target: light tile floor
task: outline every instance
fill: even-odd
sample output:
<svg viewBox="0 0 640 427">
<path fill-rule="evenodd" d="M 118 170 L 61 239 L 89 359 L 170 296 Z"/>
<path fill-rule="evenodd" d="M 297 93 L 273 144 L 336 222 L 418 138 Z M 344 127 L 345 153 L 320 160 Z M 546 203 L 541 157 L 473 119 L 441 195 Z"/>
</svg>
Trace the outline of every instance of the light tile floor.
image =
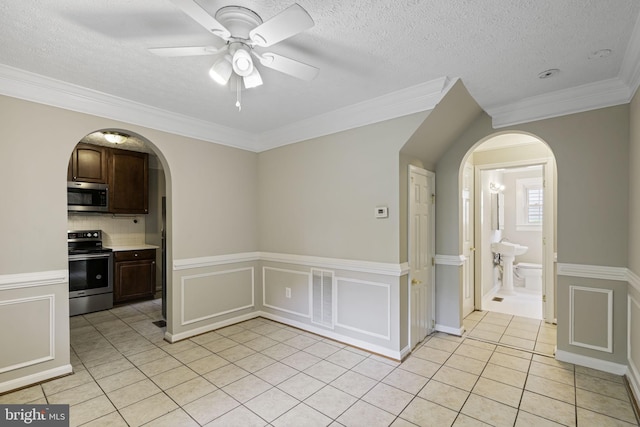
<svg viewBox="0 0 640 427">
<path fill-rule="evenodd" d="M 466 330 L 465 336 L 482 340 L 546 355 L 554 356 L 557 337 L 556 326 L 537 319 L 490 311 L 474 311 L 464 319 L 463 324 Z"/>
<path fill-rule="evenodd" d="M 508 426 L 638 426 L 622 377 L 555 361 L 550 357 L 485 342 L 469 337 L 456 337 L 438 333 L 428 337 L 402 364 L 274 322 L 259 318 L 224 328 L 174 344 L 163 341 L 163 330 L 151 322 L 160 318 L 158 301 L 152 301 L 71 318 L 71 339 L 74 374 L 1 396 L 0 403 L 67 403 L 71 405 L 71 425 L 104 426 L 289 426 L 480 426 L 485 425 Z"/>
</svg>

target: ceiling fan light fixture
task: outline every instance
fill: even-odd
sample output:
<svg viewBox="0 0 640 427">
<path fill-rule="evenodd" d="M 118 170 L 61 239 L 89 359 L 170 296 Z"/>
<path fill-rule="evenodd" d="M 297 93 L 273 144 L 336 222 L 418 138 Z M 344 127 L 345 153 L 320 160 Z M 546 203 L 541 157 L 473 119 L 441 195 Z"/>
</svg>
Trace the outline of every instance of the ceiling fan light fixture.
<svg viewBox="0 0 640 427">
<path fill-rule="evenodd" d="M 229 55 L 225 55 L 216 61 L 213 65 L 209 71 L 209 74 L 212 79 L 221 85 L 226 85 L 229 80 L 231 76 L 232 71 L 231 58 Z"/>
<path fill-rule="evenodd" d="M 238 48 L 233 55 L 233 58 L 232 62 L 233 66 L 233 71 L 240 76 L 245 77 L 251 74 L 254 70 L 254 66 L 249 51 L 244 48 Z"/>
<path fill-rule="evenodd" d="M 263 84 L 263 82 L 261 76 L 255 66 L 252 73 L 248 75 L 243 77 L 244 85 L 246 89 L 254 88 L 259 86 Z"/>
</svg>

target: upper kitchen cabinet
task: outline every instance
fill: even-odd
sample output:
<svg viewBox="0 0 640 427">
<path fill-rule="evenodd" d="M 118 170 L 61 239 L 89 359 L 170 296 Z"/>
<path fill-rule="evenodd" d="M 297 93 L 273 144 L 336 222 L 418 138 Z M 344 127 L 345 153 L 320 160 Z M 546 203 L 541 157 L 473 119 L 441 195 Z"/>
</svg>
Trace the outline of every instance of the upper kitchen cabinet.
<svg viewBox="0 0 640 427">
<path fill-rule="evenodd" d="M 113 213 L 132 214 L 148 214 L 148 154 L 144 153 L 117 149 L 110 149 L 108 173 L 109 178 L 108 182 L 109 188 L 109 211 Z"/>
<path fill-rule="evenodd" d="M 107 170 L 108 160 L 108 149 L 105 147 L 83 143 L 79 143 L 74 150 L 70 159 L 68 171 L 68 181 L 75 181 L 108 184 Z"/>
</svg>

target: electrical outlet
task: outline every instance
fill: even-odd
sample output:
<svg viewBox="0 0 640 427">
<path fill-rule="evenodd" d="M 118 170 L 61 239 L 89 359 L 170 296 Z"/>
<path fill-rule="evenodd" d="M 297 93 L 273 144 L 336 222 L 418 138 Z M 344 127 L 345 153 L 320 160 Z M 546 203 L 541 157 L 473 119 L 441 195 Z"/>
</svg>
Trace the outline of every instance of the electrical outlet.
<svg viewBox="0 0 640 427">
<path fill-rule="evenodd" d="M 291 298 L 291 288 L 287 287 L 285 289 L 285 294 L 286 298 Z"/>
</svg>

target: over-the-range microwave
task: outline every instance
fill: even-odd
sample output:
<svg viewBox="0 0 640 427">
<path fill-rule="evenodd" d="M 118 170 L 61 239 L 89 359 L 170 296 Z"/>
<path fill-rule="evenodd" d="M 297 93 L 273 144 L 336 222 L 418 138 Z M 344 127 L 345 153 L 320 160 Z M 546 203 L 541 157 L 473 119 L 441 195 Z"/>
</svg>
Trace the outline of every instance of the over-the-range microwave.
<svg viewBox="0 0 640 427">
<path fill-rule="evenodd" d="M 108 212 L 108 186 L 105 184 L 69 181 L 67 187 L 68 211 L 75 212 Z"/>
</svg>

